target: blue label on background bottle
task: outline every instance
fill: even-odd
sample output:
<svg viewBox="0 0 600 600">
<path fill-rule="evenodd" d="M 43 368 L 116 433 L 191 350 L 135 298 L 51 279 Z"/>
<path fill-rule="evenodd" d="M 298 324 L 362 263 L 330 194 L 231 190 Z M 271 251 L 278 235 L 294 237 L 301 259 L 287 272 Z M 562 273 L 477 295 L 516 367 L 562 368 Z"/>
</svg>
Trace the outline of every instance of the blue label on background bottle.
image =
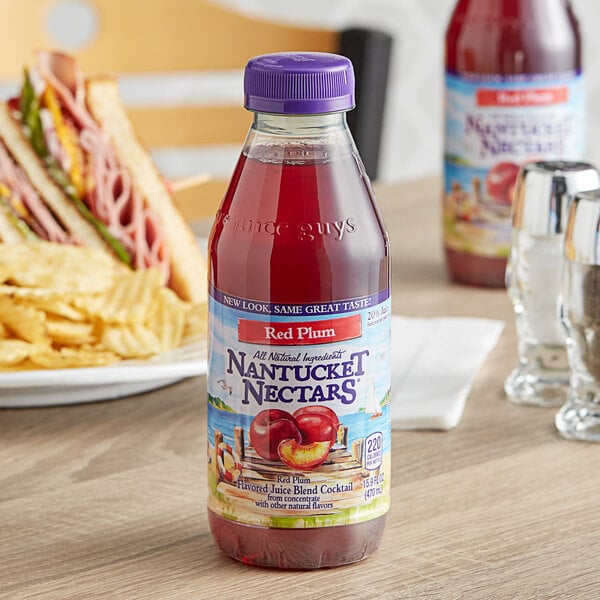
<svg viewBox="0 0 600 600">
<path fill-rule="evenodd" d="M 490 75 L 459 75 L 446 73 L 446 116 L 444 170 L 444 240 L 446 246 L 457 251 L 492 257 L 508 257 L 511 230 L 510 217 L 513 190 L 520 167 L 527 161 L 552 159 L 581 160 L 584 154 L 585 136 L 583 76 L 574 73 L 560 74 L 522 75 L 506 77 Z"/>
</svg>

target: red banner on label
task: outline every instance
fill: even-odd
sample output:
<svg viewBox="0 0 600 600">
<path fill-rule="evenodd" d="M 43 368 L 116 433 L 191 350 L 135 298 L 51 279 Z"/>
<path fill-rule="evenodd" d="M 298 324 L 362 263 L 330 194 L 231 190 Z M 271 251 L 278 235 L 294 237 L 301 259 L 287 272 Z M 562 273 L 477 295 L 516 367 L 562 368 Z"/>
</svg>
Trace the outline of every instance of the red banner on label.
<svg viewBox="0 0 600 600">
<path fill-rule="evenodd" d="M 541 106 L 566 103 L 568 100 L 568 88 L 564 86 L 556 88 L 545 88 L 520 90 L 512 89 L 503 90 L 493 89 L 478 89 L 476 96 L 476 102 L 478 106 L 500 106 L 504 107 L 513 106 Z"/>
<path fill-rule="evenodd" d="M 238 319 L 238 341 L 256 344 L 273 345 L 312 345 L 336 342 L 357 338 L 361 336 L 361 315 L 352 315 L 351 316 L 314 321 L 292 322 L 271 322 L 243 319 Z"/>
</svg>

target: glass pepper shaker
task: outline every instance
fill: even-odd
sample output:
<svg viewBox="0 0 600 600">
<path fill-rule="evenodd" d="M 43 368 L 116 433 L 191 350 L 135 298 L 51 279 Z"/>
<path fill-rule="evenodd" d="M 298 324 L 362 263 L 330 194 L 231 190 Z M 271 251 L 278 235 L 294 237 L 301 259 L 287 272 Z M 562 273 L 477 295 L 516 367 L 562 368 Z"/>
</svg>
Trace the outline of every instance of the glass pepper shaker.
<svg viewBox="0 0 600 600">
<path fill-rule="evenodd" d="M 570 209 L 565 236 L 565 266 L 560 304 L 561 319 L 567 333 L 567 349 L 571 375 L 568 399 L 554 418 L 559 432 L 566 438 L 600 442 L 600 189 L 587 192 L 577 194 Z"/>
<path fill-rule="evenodd" d="M 515 403 L 543 406 L 560 406 L 568 395 L 569 373 L 564 330 L 559 320 L 557 303 L 561 286 L 564 234 L 569 204 L 577 192 L 600 187 L 600 175 L 590 163 L 559 161 L 535 161 L 524 164 L 518 175 L 512 209 L 512 239 L 511 252 L 507 267 L 506 282 L 509 296 L 513 302 L 518 338 L 519 363 L 506 380 L 504 388 L 509 399 Z"/>
</svg>

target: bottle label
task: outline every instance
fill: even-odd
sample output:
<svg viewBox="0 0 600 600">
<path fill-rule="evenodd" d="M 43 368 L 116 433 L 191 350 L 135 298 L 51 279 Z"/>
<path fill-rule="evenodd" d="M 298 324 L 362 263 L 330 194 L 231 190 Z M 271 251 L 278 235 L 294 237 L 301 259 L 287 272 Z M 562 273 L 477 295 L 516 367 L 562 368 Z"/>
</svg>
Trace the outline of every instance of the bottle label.
<svg viewBox="0 0 600 600">
<path fill-rule="evenodd" d="M 276 304 L 235 297 L 212 288 L 209 297 L 208 453 L 209 508 L 221 517 L 247 524 L 284 528 L 302 528 L 347 525 L 379 517 L 388 510 L 390 486 L 390 323 L 391 313 L 389 291 L 365 297 L 314 304 Z"/>
<path fill-rule="evenodd" d="M 579 160 L 583 157 L 585 136 L 583 76 L 574 73 L 512 76 L 473 75 L 463 76 L 446 73 L 446 115 L 443 206 L 444 210 L 444 241 L 447 248 L 480 256 L 507 258 L 512 237 L 510 215 L 513 190 L 520 167 L 527 160 Z"/>
</svg>

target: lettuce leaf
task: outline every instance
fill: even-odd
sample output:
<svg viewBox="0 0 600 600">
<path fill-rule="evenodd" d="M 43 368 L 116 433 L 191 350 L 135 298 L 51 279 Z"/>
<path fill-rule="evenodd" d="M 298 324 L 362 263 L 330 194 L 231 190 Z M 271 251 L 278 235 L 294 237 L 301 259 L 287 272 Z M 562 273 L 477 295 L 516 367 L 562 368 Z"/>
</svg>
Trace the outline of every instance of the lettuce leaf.
<svg viewBox="0 0 600 600">
<path fill-rule="evenodd" d="M 132 267 L 132 257 L 123 244 L 112 235 L 105 224 L 93 215 L 83 200 L 77 194 L 74 187 L 68 177 L 60 167 L 49 151 L 45 141 L 40 113 L 40 99 L 36 95 L 27 69 L 25 69 L 23 85 L 21 89 L 20 102 L 21 120 L 24 130 L 36 153 L 45 163 L 50 175 L 63 190 L 76 207 L 82 216 L 92 225 L 118 258 L 128 266 Z"/>
<path fill-rule="evenodd" d="M 22 122 L 25 132 L 35 151 L 41 158 L 45 158 L 49 153 L 45 141 L 42 124 L 40 116 L 40 99 L 36 95 L 30 79 L 28 70 L 24 69 L 24 82 L 21 90 L 20 101 L 20 107 Z"/>
<path fill-rule="evenodd" d="M 6 197 L 0 194 L 0 207 L 4 208 L 8 218 L 26 240 L 31 241 L 40 240 L 39 236 L 30 228 L 26 222 L 15 215 L 10 206 L 9 201 Z"/>
</svg>

